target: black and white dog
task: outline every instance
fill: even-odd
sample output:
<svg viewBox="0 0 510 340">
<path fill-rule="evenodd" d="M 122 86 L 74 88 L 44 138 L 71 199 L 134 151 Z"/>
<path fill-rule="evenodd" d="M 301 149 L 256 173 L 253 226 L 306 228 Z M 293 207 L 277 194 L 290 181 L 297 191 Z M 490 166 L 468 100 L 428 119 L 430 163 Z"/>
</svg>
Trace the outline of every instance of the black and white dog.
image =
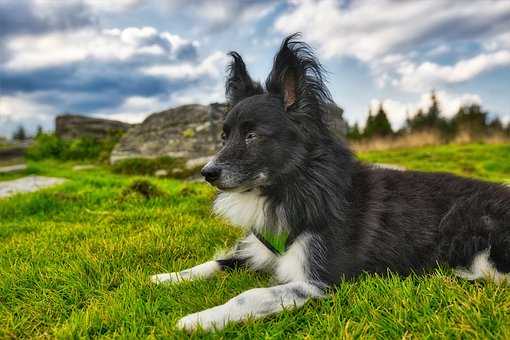
<svg viewBox="0 0 510 340">
<path fill-rule="evenodd" d="M 228 322 L 262 317 L 289 308 L 301 307 L 308 299 L 326 296 L 327 288 L 364 273 L 385 273 L 389 270 L 403 275 L 445 265 L 454 268 L 456 274 L 469 280 L 488 278 L 500 282 L 510 279 L 510 188 L 501 185 L 458 177 L 449 174 L 391 170 L 364 165 L 357 161 L 344 143 L 333 136 L 325 121 L 324 107 L 332 101 L 323 80 L 322 69 L 309 47 L 294 35 L 285 39 L 275 58 L 272 70 L 264 87 L 251 79 L 240 56 L 233 52 L 225 91 L 232 108 L 225 117 L 222 150 L 201 170 L 206 180 L 221 190 L 214 204 L 214 212 L 251 231 L 228 255 L 180 272 L 151 276 L 152 281 L 158 283 L 205 278 L 227 268 L 240 267 L 272 271 L 281 285 L 249 290 L 219 306 L 186 316 L 176 326 L 186 330 L 221 328 Z"/>
</svg>

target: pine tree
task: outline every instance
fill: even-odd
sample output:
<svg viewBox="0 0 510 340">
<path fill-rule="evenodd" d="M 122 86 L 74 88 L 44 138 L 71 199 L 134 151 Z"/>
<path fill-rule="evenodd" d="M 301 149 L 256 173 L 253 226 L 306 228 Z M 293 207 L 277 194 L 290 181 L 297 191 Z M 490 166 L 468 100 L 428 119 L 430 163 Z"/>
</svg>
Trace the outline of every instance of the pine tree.
<svg viewBox="0 0 510 340">
<path fill-rule="evenodd" d="M 386 113 L 383 107 L 382 103 L 381 102 L 377 113 L 375 117 L 376 124 L 377 128 L 377 134 L 383 136 L 388 136 L 392 134 L 393 132 L 392 128 Z"/>
<path fill-rule="evenodd" d="M 499 118 L 500 117 L 495 117 L 490 123 L 488 127 L 490 132 L 504 132 L 505 129 L 503 124 Z"/>
<path fill-rule="evenodd" d="M 480 105 L 476 104 L 461 106 L 458 111 L 452 120 L 452 125 L 454 126 L 455 132 L 459 133 L 459 132 L 463 131 L 467 132 L 471 134 L 478 135 L 485 133 L 487 130 L 487 112 L 483 111 Z"/>
<path fill-rule="evenodd" d="M 414 132 L 419 131 L 436 129 L 445 134 L 451 133 L 451 128 L 447 120 L 441 117 L 441 111 L 439 102 L 436 95 L 434 89 L 431 93 L 431 105 L 425 113 L 422 109 L 418 110 L 414 117 L 406 119 L 406 123 L 410 132 Z"/>
<path fill-rule="evenodd" d="M 362 134 L 360 130 L 357 122 L 352 126 L 350 126 L 348 127 L 347 138 L 353 140 L 358 140 L 362 138 Z"/>
<path fill-rule="evenodd" d="M 372 136 L 373 122 L 373 117 L 371 108 L 369 108 L 367 117 L 363 131 L 362 136 L 365 138 L 369 138 Z"/>
<path fill-rule="evenodd" d="M 413 117 L 408 117 L 406 120 L 406 124 L 411 133 L 415 131 L 420 130 L 425 126 L 424 121 L 425 123 L 425 116 L 422 109 L 420 108 Z"/>
<path fill-rule="evenodd" d="M 38 125 L 37 128 L 36 133 L 36 137 L 41 136 L 39 135 L 43 134 L 43 129 L 41 125 Z"/>
<path fill-rule="evenodd" d="M 14 133 L 12 139 L 13 137 L 13 140 L 23 141 L 24 140 L 27 138 L 25 130 L 23 126 L 21 124 L 16 131 Z"/>
<path fill-rule="evenodd" d="M 436 95 L 435 90 L 432 90 L 431 95 L 431 101 L 432 103 L 428 110 L 426 116 L 430 126 L 432 126 L 436 125 L 439 120 L 440 116 L 440 109 L 438 100 Z"/>
<path fill-rule="evenodd" d="M 364 133 L 365 137 L 383 137 L 391 135 L 393 132 L 382 103 L 380 103 L 376 114 L 373 117 L 371 111 L 369 111 L 369 117 L 367 118 L 367 122 Z"/>
</svg>

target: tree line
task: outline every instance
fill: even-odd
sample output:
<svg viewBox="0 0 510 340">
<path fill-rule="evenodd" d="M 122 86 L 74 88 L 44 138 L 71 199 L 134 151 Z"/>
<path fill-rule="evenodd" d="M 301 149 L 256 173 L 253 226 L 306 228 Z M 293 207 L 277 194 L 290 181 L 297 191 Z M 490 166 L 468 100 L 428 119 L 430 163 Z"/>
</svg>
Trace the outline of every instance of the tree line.
<svg viewBox="0 0 510 340">
<path fill-rule="evenodd" d="M 33 137 L 28 135 L 23 125 L 19 125 L 17 129 L 15 131 L 12 136 L 12 139 L 16 141 L 21 141 L 26 140 Z M 43 129 L 42 126 L 38 125 L 37 128 L 35 135 L 35 138 L 43 133 Z"/>
<path fill-rule="evenodd" d="M 505 126 L 498 117 L 489 120 L 489 114 L 478 104 L 470 104 L 461 106 L 455 115 L 450 119 L 444 118 L 441 114 L 441 107 L 434 90 L 430 93 L 431 99 L 431 105 L 426 111 L 419 109 L 413 116 L 408 116 L 403 127 L 397 130 L 393 129 L 383 105 L 381 101 L 374 115 L 370 108 L 364 129 L 361 129 L 357 123 L 348 127 L 347 137 L 352 140 L 357 140 L 368 139 L 376 137 L 393 137 L 425 131 L 436 131 L 442 135 L 446 140 L 454 137 L 461 133 L 468 133 L 471 137 L 480 138 L 493 134 L 498 134 L 510 136 L 510 123 Z"/>
</svg>

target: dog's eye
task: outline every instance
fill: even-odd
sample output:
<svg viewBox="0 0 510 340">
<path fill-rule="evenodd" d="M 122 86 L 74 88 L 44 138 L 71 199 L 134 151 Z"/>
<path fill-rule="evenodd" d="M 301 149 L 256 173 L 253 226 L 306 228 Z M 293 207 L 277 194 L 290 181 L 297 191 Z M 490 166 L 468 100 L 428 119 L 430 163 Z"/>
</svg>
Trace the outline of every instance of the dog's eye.
<svg viewBox="0 0 510 340">
<path fill-rule="evenodd" d="M 251 142 L 257 138 L 257 136 L 255 132 L 250 132 L 246 135 L 245 139 L 246 143 L 247 143 Z"/>
</svg>

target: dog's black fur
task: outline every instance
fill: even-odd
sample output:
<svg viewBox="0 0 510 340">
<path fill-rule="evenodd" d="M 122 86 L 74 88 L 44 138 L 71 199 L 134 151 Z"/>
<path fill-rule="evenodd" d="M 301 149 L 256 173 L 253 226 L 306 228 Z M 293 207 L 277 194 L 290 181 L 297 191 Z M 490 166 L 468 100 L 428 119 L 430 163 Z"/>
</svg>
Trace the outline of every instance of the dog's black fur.
<svg viewBox="0 0 510 340">
<path fill-rule="evenodd" d="M 273 68 L 265 84 L 266 91 L 251 79 L 240 56 L 234 52 L 227 83 L 227 97 L 233 108 L 226 116 L 224 126 L 224 145 L 213 164 L 203 169 L 207 179 L 222 190 L 239 191 L 259 190 L 266 199 L 266 214 L 268 218 L 268 228 L 281 228 L 277 221 L 283 210 L 291 241 L 305 231 L 318 236 L 320 244 L 311 243 L 309 251 L 310 266 L 314 280 L 329 285 L 354 277 L 363 272 L 385 273 L 389 270 L 402 274 L 429 269 L 440 264 L 456 267 L 468 267 L 478 252 L 490 249 L 489 259 L 500 272 L 510 273 L 510 189 L 502 185 L 464 178 L 448 174 L 390 170 L 368 166 L 357 161 L 345 143 L 337 138 L 329 131 L 325 121 L 324 105 L 333 102 L 323 80 L 323 70 L 309 47 L 294 36 L 286 38 L 275 58 Z M 243 259 L 231 258 L 219 262 L 225 267 L 243 264 Z"/>
</svg>

